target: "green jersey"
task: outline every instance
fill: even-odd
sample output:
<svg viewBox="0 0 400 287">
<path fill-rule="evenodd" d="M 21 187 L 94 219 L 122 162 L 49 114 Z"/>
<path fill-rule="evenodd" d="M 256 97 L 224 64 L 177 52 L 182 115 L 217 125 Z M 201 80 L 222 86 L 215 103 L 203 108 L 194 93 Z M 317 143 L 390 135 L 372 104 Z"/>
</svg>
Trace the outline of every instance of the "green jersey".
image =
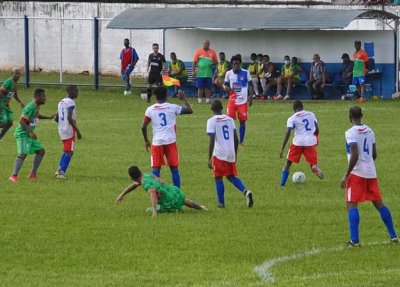
<svg viewBox="0 0 400 287">
<path fill-rule="evenodd" d="M 36 104 L 34 100 L 33 100 L 27 104 L 24 108 L 22 113 L 21 116 L 29 125 L 33 132 L 38 123 L 39 108 Z M 23 135 L 27 135 L 29 133 L 28 132 L 24 130 L 20 123 L 18 125 L 14 134 L 17 136 Z"/>
<path fill-rule="evenodd" d="M 17 91 L 17 84 L 11 76 L 10 78 L 6 79 L 0 89 L 2 89 L 1 90 L 5 96 L 1 97 L 0 100 L 0 106 L 3 108 L 9 108 L 9 104 L 11 100 L 14 96 Z"/>
<path fill-rule="evenodd" d="M 212 69 L 211 62 L 212 64 L 212 59 L 205 57 L 200 56 L 197 64 L 198 68 L 197 77 L 202 78 L 211 78 L 212 76 Z"/>
<path fill-rule="evenodd" d="M 152 173 L 144 173 L 142 181 L 142 185 L 143 189 L 147 192 L 150 190 L 155 189 L 158 197 L 158 203 L 163 211 L 167 211 L 172 212 L 180 209 L 184 205 L 185 199 L 184 193 L 177 187 L 167 183 L 160 179 L 155 177 Z"/>
</svg>

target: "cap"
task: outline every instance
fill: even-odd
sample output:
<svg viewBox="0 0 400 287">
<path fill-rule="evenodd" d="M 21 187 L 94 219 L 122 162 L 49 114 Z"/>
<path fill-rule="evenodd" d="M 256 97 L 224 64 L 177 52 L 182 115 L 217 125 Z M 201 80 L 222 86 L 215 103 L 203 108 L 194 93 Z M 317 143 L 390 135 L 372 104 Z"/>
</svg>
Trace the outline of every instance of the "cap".
<svg viewBox="0 0 400 287">
<path fill-rule="evenodd" d="M 349 55 L 347 53 L 343 53 L 341 59 L 348 58 L 349 58 Z"/>
</svg>

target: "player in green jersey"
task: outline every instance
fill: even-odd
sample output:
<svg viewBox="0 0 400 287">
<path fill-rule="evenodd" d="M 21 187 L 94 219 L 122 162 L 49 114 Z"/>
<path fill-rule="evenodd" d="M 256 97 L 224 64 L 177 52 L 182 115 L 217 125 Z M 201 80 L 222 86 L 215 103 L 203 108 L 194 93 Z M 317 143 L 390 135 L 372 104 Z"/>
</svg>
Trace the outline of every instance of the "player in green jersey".
<svg viewBox="0 0 400 287">
<path fill-rule="evenodd" d="M 42 89 L 36 89 L 34 93 L 34 99 L 25 106 L 20 119 L 19 124 L 15 130 L 14 134 L 17 144 L 18 155 L 15 161 L 13 173 L 9 178 L 11 182 L 15 183 L 19 181 L 18 174 L 22 166 L 27 154 L 36 154 L 33 163 L 32 171 L 28 174 L 28 179 L 35 180 L 37 179 L 37 170 L 45 153 L 45 151 L 34 132 L 39 119 L 53 119 L 56 114 L 49 116 L 40 115 L 39 106 L 45 104 L 46 98 L 45 91 Z"/>
<path fill-rule="evenodd" d="M 135 166 L 131 166 L 128 170 L 128 174 L 134 182 L 125 188 L 125 189 L 116 199 L 117 203 L 121 203 L 125 195 L 137 188 L 137 187 L 142 186 L 145 191 L 149 193 L 152 207 L 147 210 L 151 212 L 155 218 L 159 212 L 175 212 L 180 210 L 185 205 L 191 208 L 199 210 L 208 210 L 205 206 L 197 204 L 192 200 L 186 199 L 184 193 L 177 187 L 167 183 L 163 180 L 150 173 L 142 173 L 139 168 Z"/>
</svg>

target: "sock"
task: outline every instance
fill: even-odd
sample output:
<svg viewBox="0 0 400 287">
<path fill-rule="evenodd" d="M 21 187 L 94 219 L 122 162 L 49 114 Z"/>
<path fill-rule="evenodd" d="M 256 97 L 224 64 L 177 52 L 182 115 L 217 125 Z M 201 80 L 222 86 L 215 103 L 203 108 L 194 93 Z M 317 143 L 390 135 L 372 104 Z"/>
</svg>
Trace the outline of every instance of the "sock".
<svg viewBox="0 0 400 287">
<path fill-rule="evenodd" d="M 24 160 L 25 159 L 20 159 L 22 158 L 17 157 L 14 164 L 13 175 L 14 176 L 18 176 L 19 171 L 21 168 L 23 164 Z"/>
<path fill-rule="evenodd" d="M 152 174 L 157 177 L 160 177 L 161 170 L 159 169 L 153 169 Z"/>
<path fill-rule="evenodd" d="M 173 169 L 175 170 L 171 170 L 172 179 L 174 186 L 178 187 L 179 189 L 181 185 L 179 171 L 178 169 Z"/>
<path fill-rule="evenodd" d="M 239 142 L 240 144 L 243 143 L 245 135 L 246 127 L 245 125 L 240 125 L 239 130 Z"/>
<path fill-rule="evenodd" d="M 64 159 L 65 153 L 63 153 L 60 158 L 58 169 L 59 172 L 62 168 L 62 163 Z"/>
<path fill-rule="evenodd" d="M 61 161 L 61 169 L 65 174 L 66 172 L 68 167 L 71 159 L 72 157 L 72 155 L 68 153 L 64 153 Z"/>
<path fill-rule="evenodd" d="M 288 178 L 289 174 L 289 171 L 284 170 L 282 171 L 281 180 L 281 186 L 284 187 Z"/>
<path fill-rule="evenodd" d="M 224 198 L 224 185 L 223 180 L 217 180 L 215 181 L 216 185 L 216 189 L 218 204 L 223 204 L 225 203 Z"/>
<path fill-rule="evenodd" d="M 350 236 L 351 240 L 355 243 L 358 243 L 359 241 L 359 224 L 360 220 L 359 213 L 357 208 L 353 208 L 349 210 L 348 209 L 348 213 L 350 232 Z"/>
<path fill-rule="evenodd" d="M 33 165 L 31 173 L 33 174 L 37 174 L 37 170 L 41 162 L 44 155 L 45 154 L 42 154 L 36 153 L 33 163 Z"/>
<path fill-rule="evenodd" d="M 244 192 L 246 191 L 246 189 L 242 182 L 238 177 L 232 176 L 233 177 L 228 177 L 228 179 L 239 191 Z"/>
<path fill-rule="evenodd" d="M 390 211 L 385 205 L 378 210 L 380 214 L 382 220 L 387 228 L 388 232 L 389 232 L 390 238 L 394 238 L 398 236 L 397 235 L 394 229 L 392 218 Z"/>
</svg>

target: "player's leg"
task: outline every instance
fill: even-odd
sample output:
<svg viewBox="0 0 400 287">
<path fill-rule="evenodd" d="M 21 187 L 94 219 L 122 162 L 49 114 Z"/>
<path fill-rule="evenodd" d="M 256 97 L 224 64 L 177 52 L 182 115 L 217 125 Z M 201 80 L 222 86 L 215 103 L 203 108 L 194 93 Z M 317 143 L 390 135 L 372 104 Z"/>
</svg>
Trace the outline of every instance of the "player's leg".
<svg viewBox="0 0 400 287">
<path fill-rule="evenodd" d="M 179 164 L 179 160 L 178 151 L 176 143 L 172 143 L 164 146 L 164 153 L 171 171 L 171 175 L 173 184 L 177 187 L 180 188 L 181 184 L 179 170 L 178 168 Z"/>
<path fill-rule="evenodd" d="M 209 210 L 204 206 L 197 203 L 190 199 L 185 199 L 184 205 L 190 208 L 192 208 L 198 210 L 207 210 L 205 211 Z"/>
<path fill-rule="evenodd" d="M 286 162 L 281 175 L 281 187 L 284 187 L 287 181 L 289 175 L 289 171 L 292 163 L 299 163 L 301 156 L 303 153 L 303 147 L 292 144 L 289 149 Z"/>
<path fill-rule="evenodd" d="M 224 208 L 225 206 L 224 192 L 225 192 L 223 180 L 224 179 L 220 176 L 215 176 L 215 182 L 217 198 L 217 204 L 219 208 Z"/>
<path fill-rule="evenodd" d="M 347 209 L 349 224 L 350 236 L 350 240 L 347 244 L 351 247 L 356 247 L 360 245 L 359 234 L 359 227 L 360 219 L 359 212 L 357 207 L 358 203 L 356 202 L 347 201 Z M 350 191 L 347 190 L 348 189 L 346 186 L 346 190 L 351 193 L 351 187 L 349 187 Z"/>
<path fill-rule="evenodd" d="M 147 102 L 151 102 L 150 101 L 152 94 L 152 84 L 149 83 L 148 87 L 146 93 L 147 91 Z"/>
<path fill-rule="evenodd" d="M 151 160 L 152 174 L 157 177 L 160 177 L 161 170 L 161 166 L 165 164 L 164 159 L 164 146 L 156 146 L 152 145 L 151 148 Z"/>
<path fill-rule="evenodd" d="M 22 167 L 24 161 L 30 149 L 30 145 L 32 140 L 26 135 L 22 135 L 20 136 L 16 136 L 17 148 L 17 150 L 18 154 L 14 163 L 13 172 L 11 176 L 9 178 L 10 181 L 15 183 L 19 181 L 18 175 L 20 170 Z"/>
<path fill-rule="evenodd" d="M 2 125 L 3 127 L 0 133 L 0 140 L 2 139 L 11 127 L 13 124 L 13 113 L 11 110 L 7 109 L 3 109 L 3 119 L 2 121 L 3 125 Z"/>
<path fill-rule="evenodd" d="M 28 179 L 36 180 L 37 178 L 37 171 L 45 154 L 45 150 L 43 146 L 41 144 L 39 140 L 33 138 L 29 153 L 31 154 L 35 153 L 35 157 L 34 158 L 31 172 L 28 175 Z"/>
<path fill-rule="evenodd" d="M 246 126 L 246 121 L 242 120 L 240 120 L 239 123 L 239 144 L 243 144 L 244 138 L 245 138 Z"/>
<path fill-rule="evenodd" d="M 242 105 L 236 106 L 238 115 L 239 123 L 240 123 L 239 130 L 239 144 L 243 144 L 243 143 L 245 136 L 246 129 L 246 125 L 245 125 L 248 118 L 248 107 L 247 103 Z"/>
<path fill-rule="evenodd" d="M 65 174 L 67 170 L 73 155 L 74 146 L 75 142 L 75 136 L 71 138 L 66 140 L 63 140 L 63 153 L 61 157 L 58 170 L 56 173 L 56 177 L 60 179 L 65 179 Z"/>
<path fill-rule="evenodd" d="M 323 172 L 318 165 L 318 155 L 316 146 L 308 146 L 303 148 L 303 154 L 307 163 L 309 163 L 310 166 L 313 173 L 317 175 L 319 179 L 324 179 L 324 174 Z"/>
<path fill-rule="evenodd" d="M 279 184 L 283 187 L 284 187 L 287 181 L 289 174 L 290 168 L 292 164 L 292 160 L 291 162 L 289 159 L 287 159 L 282 171 L 281 178 L 281 184 Z"/>
<path fill-rule="evenodd" d="M 198 99 L 198 103 L 201 104 L 202 102 L 202 98 L 205 92 L 205 82 L 204 78 L 196 78 L 196 83 Z"/>
<path fill-rule="evenodd" d="M 246 188 L 241 180 L 241 179 L 236 176 L 237 174 L 236 168 L 235 167 L 233 171 L 232 169 L 232 173 L 235 175 L 231 175 L 227 176 L 227 178 L 239 191 L 243 193 L 246 198 L 247 202 L 247 205 L 250 209 L 253 205 L 253 196 L 251 191 L 247 189 Z"/>
</svg>

